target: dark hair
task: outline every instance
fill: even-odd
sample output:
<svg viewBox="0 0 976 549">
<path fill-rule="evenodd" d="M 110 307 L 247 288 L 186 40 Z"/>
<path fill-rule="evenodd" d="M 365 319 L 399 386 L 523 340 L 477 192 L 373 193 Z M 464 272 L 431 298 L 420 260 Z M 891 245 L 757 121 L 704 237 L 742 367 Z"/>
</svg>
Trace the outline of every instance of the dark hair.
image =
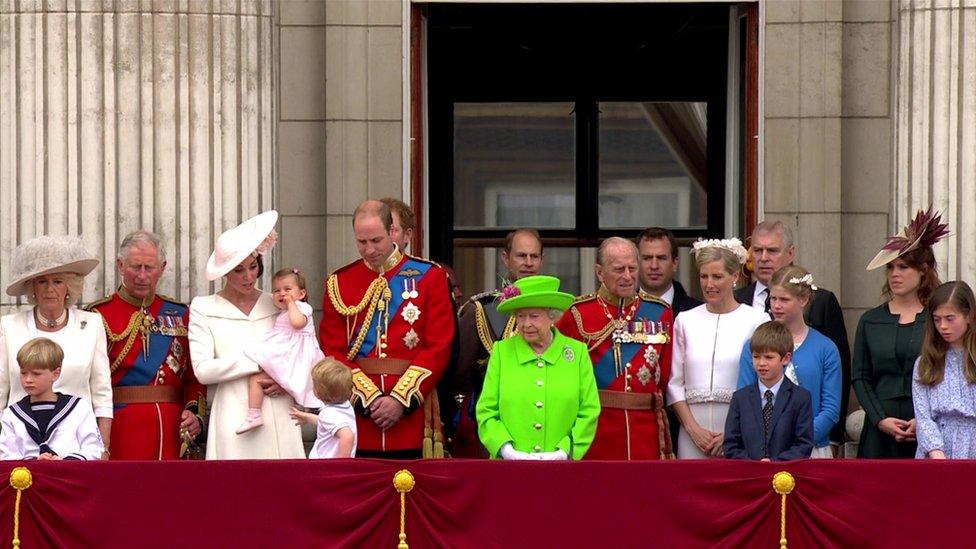
<svg viewBox="0 0 976 549">
<path fill-rule="evenodd" d="M 390 206 L 379 200 L 367 200 L 360 204 L 355 210 L 352 219 L 353 226 L 355 226 L 356 219 L 363 215 L 372 215 L 378 217 L 381 221 L 386 232 L 389 233 L 392 226 L 392 211 Z"/>
<path fill-rule="evenodd" d="M 916 292 L 919 300 L 923 306 L 927 305 L 935 289 L 941 284 L 933 251 L 928 245 L 906 253 L 893 260 L 886 265 L 886 269 L 890 269 L 895 261 L 902 260 L 910 267 L 921 272 L 921 280 Z M 882 296 L 885 301 L 890 301 L 893 295 L 886 279 L 883 289 Z"/>
<path fill-rule="evenodd" d="M 783 324 L 777 321 L 769 321 L 759 326 L 753 334 L 750 343 L 750 348 L 751 352 L 756 353 L 771 351 L 778 353 L 781 357 L 785 357 L 788 353 L 792 353 L 794 349 L 793 338 L 788 328 Z"/>
<path fill-rule="evenodd" d="M 678 255 L 678 246 L 673 232 L 668 229 L 660 227 L 652 227 L 644 230 L 635 238 L 635 243 L 639 246 L 642 241 L 646 240 L 651 241 L 656 240 L 665 239 L 669 242 L 672 259 L 677 259 Z"/>
<path fill-rule="evenodd" d="M 258 266 L 257 279 L 264 275 L 265 269 L 263 258 L 263 254 L 256 254 L 255 258 Z"/>
<path fill-rule="evenodd" d="M 287 267 L 281 269 L 273 274 L 272 281 L 285 278 L 290 276 L 294 278 L 298 287 L 306 292 L 306 296 L 301 300 L 307 302 L 308 293 L 306 285 L 306 279 L 302 272 L 299 269 L 291 267 Z"/>
<path fill-rule="evenodd" d="M 932 294 L 926 307 L 925 337 L 918 364 L 918 381 L 925 386 L 935 386 L 943 381 L 945 369 L 945 358 L 949 345 L 937 332 L 933 317 L 936 309 L 944 305 L 950 305 L 966 316 L 969 324 L 963 337 L 964 359 L 963 369 L 968 384 L 976 384 L 976 331 L 973 326 L 974 316 L 976 312 L 976 299 L 969 285 L 962 281 L 953 281 L 940 285 Z"/>
<path fill-rule="evenodd" d="M 379 199 L 379 201 L 387 205 L 391 210 L 391 211 L 396 213 L 400 220 L 403 231 L 416 229 L 416 216 L 412 209 L 404 202 L 398 199 L 390 197 Z"/>
<path fill-rule="evenodd" d="M 515 237 L 521 234 L 530 236 L 539 242 L 540 249 L 540 253 L 544 253 L 544 247 L 539 233 L 537 230 L 529 228 L 519 228 L 508 233 L 505 238 L 504 249 L 507 254 L 511 253 Z"/>
</svg>

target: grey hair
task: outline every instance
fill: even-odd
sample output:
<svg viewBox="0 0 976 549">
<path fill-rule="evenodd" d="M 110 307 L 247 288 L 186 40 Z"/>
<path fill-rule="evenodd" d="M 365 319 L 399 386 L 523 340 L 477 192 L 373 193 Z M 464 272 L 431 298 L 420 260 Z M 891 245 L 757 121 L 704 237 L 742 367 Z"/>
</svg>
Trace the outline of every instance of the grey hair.
<svg viewBox="0 0 976 549">
<path fill-rule="evenodd" d="M 752 235 L 753 242 L 758 233 L 767 233 L 779 231 L 783 238 L 784 244 L 784 248 L 791 248 L 794 244 L 794 237 L 792 231 L 789 226 L 778 220 L 767 220 L 758 224 L 754 229 Z"/>
<path fill-rule="evenodd" d="M 549 317 L 552 321 L 556 321 L 563 316 L 563 312 L 558 309 L 550 308 L 547 312 Z"/>
<path fill-rule="evenodd" d="M 597 263 L 602 266 L 606 267 L 607 254 L 608 250 L 613 247 L 623 247 L 632 250 L 635 258 L 639 257 L 638 249 L 635 243 L 631 240 L 616 236 L 612 236 L 602 241 L 597 250 Z"/>
<path fill-rule="evenodd" d="M 140 229 L 131 232 L 126 235 L 120 245 L 117 257 L 118 261 L 125 262 L 128 258 L 129 252 L 132 247 L 139 245 L 146 245 L 154 247 L 157 251 L 157 256 L 160 263 L 166 262 L 165 250 L 161 238 L 156 234 L 147 230 Z"/>
<path fill-rule="evenodd" d="M 72 307 L 76 305 L 84 293 L 85 282 L 85 278 L 75 273 L 53 273 L 58 274 L 64 277 L 67 288 L 65 307 Z M 34 279 L 29 284 L 24 285 L 25 295 L 28 302 L 32 305 L 37 305 L 37 300 L 34 291 Z"/>
<path fill-rule="evenodd" d="M 740 271 L 740 263 L 738 257 L 730 250 L 716 246 L 708 246 L 699 249 L 695 255 L 695 259 L 699 270 L 706 264 L 716 261 L 721 261 L 726 272 L 731 275 Z"/>
</svg>

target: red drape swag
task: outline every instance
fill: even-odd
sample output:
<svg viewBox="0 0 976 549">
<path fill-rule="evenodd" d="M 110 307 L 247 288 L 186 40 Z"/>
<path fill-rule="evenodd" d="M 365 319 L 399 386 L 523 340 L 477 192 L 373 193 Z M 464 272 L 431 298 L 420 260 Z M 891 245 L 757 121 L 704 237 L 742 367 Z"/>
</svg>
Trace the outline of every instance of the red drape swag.
<svg viewBox="0 0 976 549">
<path fill-rule="evenodd" d="M 407 536 L 411 548 L 452 547 L 744 547 L 778 547 L 780 497 L 771 490 L 771 475 L 783 469 L 796 476 L 796 490 L 788 497 L 787 532 L 790 548 L 935 546 L 967 540 L 972 518 L 971 494 L 976 493 L 976 463 L 892 461 L 818 460 L 780 464 L 716 461 L 686 462 L 591 462 L 563 463 L 444 460 L 405 462 L 360 459 L 327 461 L 149 462 L 27 462 L 35 480 L 22 499 L 20 535 L 24 549 L 47 547 L 396 547 L 399 524 L 399 500 L 391 482 L 400 467 L 412 471 L 417 485 L 407 496 Z M 11 542 L 15 491 L 7 481 L 11 468 L 25 463 L 6 462 L 0 465 L 0 545 Z"/>
</svg>

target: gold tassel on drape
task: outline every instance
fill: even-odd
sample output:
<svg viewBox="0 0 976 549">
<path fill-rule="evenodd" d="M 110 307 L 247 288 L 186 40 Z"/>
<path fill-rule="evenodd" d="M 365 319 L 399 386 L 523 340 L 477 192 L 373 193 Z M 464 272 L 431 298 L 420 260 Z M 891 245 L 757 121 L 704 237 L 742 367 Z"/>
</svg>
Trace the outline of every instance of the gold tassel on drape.
<svg viewBox="0 0 976 549">
<path fill-rule="evenodd" d="M 774 491 L 781 496 L 780 528 L 781 532 L 780 543 L 780 549 L 787 549 L 786 526 L 786 509 L 787 495 L 791 493 L 795 487 L 795 481 L 793 476 L 789 472 L 782 471 L 777 473 L 773 476 L 772 483 Z"/>
<path fill-rule="evenodd" d="M 400 525 L 399 542 L 396 549 L 409 549 L 406 539 L 405 524 L 405 518 L 406 504 L 405 499 L 406 493 L 412 490 L 415 485 L 415 480 L 412 474 L 408 470 L 404 469 L 399 471 L 394 475 L 393 482 L 394 487 L 399 494 L 400 504 Z"/>
<path fill-rule="evenodd" d="M 16 549 L 20 546 L 19 531 L 20 513 L 19 515 L 22 492 L 30 487 L 32 483 L 32 473 L 25 467 L 21 466 L 15 468 L 11 471 L 9 481 L 11 486 L 17 490 L 13 520 L 13 536 L 12 547 Z"/>
</svg>

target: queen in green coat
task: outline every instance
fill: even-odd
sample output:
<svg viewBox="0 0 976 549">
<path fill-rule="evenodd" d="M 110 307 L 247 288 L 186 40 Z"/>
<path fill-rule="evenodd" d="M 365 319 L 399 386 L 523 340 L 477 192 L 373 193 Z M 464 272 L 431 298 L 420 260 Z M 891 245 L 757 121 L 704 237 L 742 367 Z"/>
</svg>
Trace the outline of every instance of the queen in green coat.
<svg viewBox="0 0 976 549">
<path fill-rule="evenodd" d="M 491 352 L 483 389 L 476 408 L 479 436 L 491 457 L 512 460 L 580 460 L 590 447 L 595 435 L 600 408 L 598 393 L 591 360 L 584 344 L 561 334 L 552 324 L 573 303 L 573 296 L 559 291 L 559 279 L 551 276 L 536 275 L 520 279 L 503 292 L 504 301 L 497 307 L 499 312 L 516 315 L 517 334 L 496 342 Z"/>
</svg>

